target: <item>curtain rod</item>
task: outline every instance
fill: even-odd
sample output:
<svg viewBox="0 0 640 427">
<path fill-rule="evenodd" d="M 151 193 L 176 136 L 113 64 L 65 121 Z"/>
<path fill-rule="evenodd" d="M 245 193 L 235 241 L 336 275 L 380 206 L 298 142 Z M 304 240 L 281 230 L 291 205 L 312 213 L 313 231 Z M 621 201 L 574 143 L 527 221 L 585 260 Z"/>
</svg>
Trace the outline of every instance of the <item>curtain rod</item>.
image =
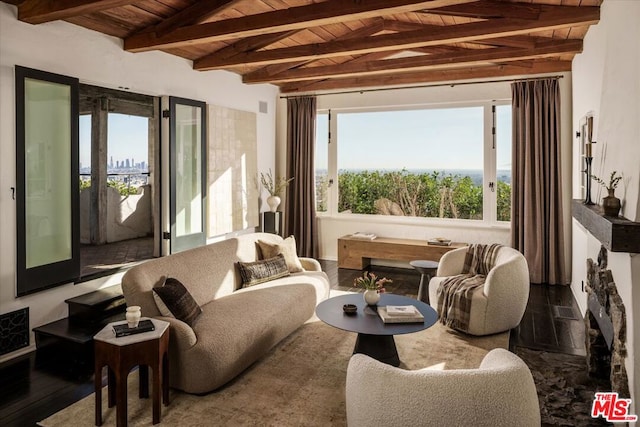
<svg viewBox="0 0 640 427">
<path fill-rule="evenodd" d="M 321 93 L 317 94 L 297 95 L 283 95 L 278 98 L 282 99 L 286 99 L 312 95 L 317 96 L 337 95 L 346 94 L 352 94 L 357 93 L 362 94 L 366 92 L 374 92 L 396 90 L 414 89 L 449 86 L 451 87 L 475 84 L 478 84 L 508 82 L 531 81 L 549 79 L 560 79 L 564 77 L 563 75 L 557 75 L 553 76 L 548 76 L 531 78 L 517 79 L 509 79 L 491 80 L 472 82 L 450 83 L 441 83 L 409 86 L 397 87 L 391 87 L 368 89 L 355 90 Z"/>
</svg>

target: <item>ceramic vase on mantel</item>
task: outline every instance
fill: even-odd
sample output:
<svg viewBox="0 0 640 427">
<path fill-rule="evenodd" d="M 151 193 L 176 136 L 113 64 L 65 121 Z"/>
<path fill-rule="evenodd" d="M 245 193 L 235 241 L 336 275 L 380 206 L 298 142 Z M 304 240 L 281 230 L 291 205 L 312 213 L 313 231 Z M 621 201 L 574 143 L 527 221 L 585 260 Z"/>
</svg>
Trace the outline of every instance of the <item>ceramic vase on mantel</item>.
<svg viewBox="0 0 640 427">
<path fill-rule="evenodd" d="M 266 199 L 267 204 L 269 205 L 271 213 L 272 212 L 276 212 L 278 207 L 281 202 L 281 198 L 279 196 L 271 195 Z"/>
<path fill-rule="evenodd" d="M 376 305 L 379 301 L 381 297 L 377 290 L 365 290 L 363 294 L 363 297 L 367 305 Z"/>
<path fill-rule="evenodd" d="M 615 197 L 615 189 L 611 188 L 612 189 L 608 189 L 608 196 L 603 198 L 602 203 L 603 210 L 605 216 L 614 217 L 618 217 L 621 206 L 620 198 Z"/>
</svg>

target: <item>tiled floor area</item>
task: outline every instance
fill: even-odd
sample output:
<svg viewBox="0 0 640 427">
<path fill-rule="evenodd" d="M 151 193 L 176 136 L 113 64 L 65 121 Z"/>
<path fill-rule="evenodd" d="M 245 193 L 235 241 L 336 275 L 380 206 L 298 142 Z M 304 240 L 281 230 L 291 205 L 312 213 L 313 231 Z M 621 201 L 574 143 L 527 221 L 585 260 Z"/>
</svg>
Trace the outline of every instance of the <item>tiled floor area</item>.
<svg viewBox="0 0 640 427">
<path fill-rule="evenodd" d="M 101 245 L 81 245 L 80 249 L 81 267 L 81 278 L 92 275 L 100 275 L 105 274 L 110 270 L 129 266 L 133 263 L 153 257 L 153 237 L 142 237 L 144 238 L 133 239 Z"/>
</svg>

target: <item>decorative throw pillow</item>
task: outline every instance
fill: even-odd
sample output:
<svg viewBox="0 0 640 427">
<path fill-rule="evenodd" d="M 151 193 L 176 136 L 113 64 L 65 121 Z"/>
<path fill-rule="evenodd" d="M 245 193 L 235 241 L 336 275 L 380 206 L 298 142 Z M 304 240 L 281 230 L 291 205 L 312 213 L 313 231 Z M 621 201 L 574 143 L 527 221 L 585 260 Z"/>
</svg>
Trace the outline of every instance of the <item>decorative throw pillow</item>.
<svg viewBox="0 0 640 427">
<path fill-rule="evenodd" d="M 173 317 L 186 323 L 190 326 L 192 326 L 197 317 L 203 312 L 192 296 L 180 281 L 174 278 L 166 278 L 162 286 L 153 288 L 153 296 L 157 306 L 162 315 L 166 317 Z"/>
<path fill-rule="evenodd" d="M 246 287 L 262 283 L 282 277 L 288 276 L 290 274 L 283 255 L 279 254 L 276 256 L 268 259 L 251 262 L 237 262 L 243 285 Z"/>
<path fill-rule="evenodd" d="M 297 255 L 296 242 L 294 236 L 289 236 L 280 243 L 272 243 L 259 240 L 257 242 L 260 248 L 262 254 L 262 258 L 265 259 L 271 258 L 279 254 L 283 254 L 288 269 L 291 273 L 304 271 L 304 270 Z"/>
</svg>

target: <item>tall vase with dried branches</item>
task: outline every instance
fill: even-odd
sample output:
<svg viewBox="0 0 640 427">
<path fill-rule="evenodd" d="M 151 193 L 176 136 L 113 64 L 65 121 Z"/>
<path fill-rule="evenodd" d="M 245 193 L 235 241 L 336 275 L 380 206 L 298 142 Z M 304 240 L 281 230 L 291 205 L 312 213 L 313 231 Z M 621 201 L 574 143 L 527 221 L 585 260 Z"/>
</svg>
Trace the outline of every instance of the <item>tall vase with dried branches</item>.
<svg viewBox="0 0 640 427">
<path fill-rule="evenodd" d="M 606 188 L 608 192 L 608 196 L 604 197 L 602 203 L 603 210 L 605 216 L 618 217 L 621 206 L 621 202 L 619 198 L 615 197 L 615 190 L 623 176 L 617 175 L 617 171 L 613 171 L 610 176 L 608 185 L 604 180 L 594 175 L 591 175 L 591 178 L 601 185 Z"/>
<path fill-rule="evenodd" d="M 276 177 L 275 179 L 270 168 L 268 173 L 261 173 L 260 176 L 262 186 L 270 195 L 267 199 L 267 204 L 269 205 L 271 213 L 276 211 L 281 201 L 280 196 L 282 192 L 289 184 L 294 179 L 292 178 Z"/>
</svg>

